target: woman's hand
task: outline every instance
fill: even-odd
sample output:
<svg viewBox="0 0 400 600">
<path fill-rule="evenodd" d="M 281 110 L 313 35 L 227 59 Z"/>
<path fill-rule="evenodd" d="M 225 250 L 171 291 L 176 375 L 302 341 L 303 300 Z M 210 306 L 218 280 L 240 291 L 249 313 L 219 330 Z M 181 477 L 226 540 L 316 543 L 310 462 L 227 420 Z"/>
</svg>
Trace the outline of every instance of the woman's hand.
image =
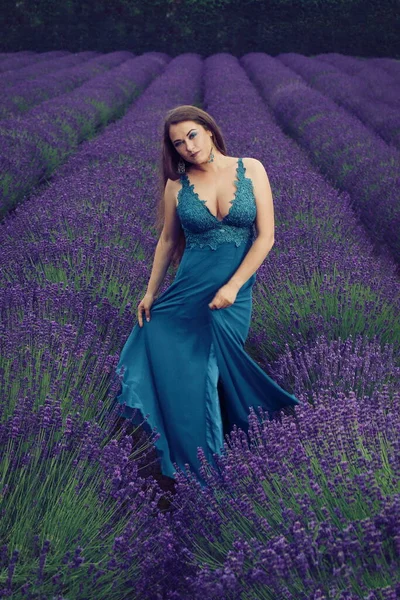
<svg viewBox="0 0 400 600">
<path fill-rule="evenodd" d="M 217 292 L 212 300 L 209 304 L 209 308 L 213 310 L 216 309 L 225 308 L 232 305 L 235 301 L 239 290 L 237 286 L 233 284 L 228 283 L 221 287 Z"/>
<path fill-rule="evenodd" d="M 138 318 L 139 326 L 142 327 L 143 325 L 143 309 L 145 312 L 147 322 L 148 321 L 150 321 L 150 308 L 153 303 L 154 299 L 154 298 L 153 294 L 147 293 L 145 295 L 139 304 L 137 309 L 138 313 Z"/>
</svg>

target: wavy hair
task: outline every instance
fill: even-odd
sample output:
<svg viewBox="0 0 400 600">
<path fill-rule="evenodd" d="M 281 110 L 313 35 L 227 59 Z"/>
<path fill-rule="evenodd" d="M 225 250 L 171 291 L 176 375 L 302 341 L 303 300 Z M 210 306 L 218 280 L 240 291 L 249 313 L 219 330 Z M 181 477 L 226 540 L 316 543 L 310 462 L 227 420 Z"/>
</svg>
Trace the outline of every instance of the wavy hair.
<svg viewBox="0 0 400 600">
<path fill-rule="evenodd" d="M 175 181 L 179 178 L 178 167 L 178 162 L 182 159 L 185 163 L 185 169 L 192 164 L 185 161 L 177 151 L 170 139 L 169 132 L 170 125 L 185 121 L 193 121 L 201 125 L 207 130 L 211 131 L 214 146 L 224 155 L 228 155 L 224 139 L 220 129 L 212 117 L 205 111 L 193 105 L 182 105 L 167 111 L 164 121 L 161 155 L 159 190 L 159 199 L 157 204 L 155 228 L 158 234 L 161 234 L 164 224 L 165 213 L 164 194 L 166 184 L 168 179 Z M 172 263 L 174 267 L 178 266 L 185 248 L 185 239 L 183 230 L 181 226 L 178 243 L 172 258 Z"/>
</svg>

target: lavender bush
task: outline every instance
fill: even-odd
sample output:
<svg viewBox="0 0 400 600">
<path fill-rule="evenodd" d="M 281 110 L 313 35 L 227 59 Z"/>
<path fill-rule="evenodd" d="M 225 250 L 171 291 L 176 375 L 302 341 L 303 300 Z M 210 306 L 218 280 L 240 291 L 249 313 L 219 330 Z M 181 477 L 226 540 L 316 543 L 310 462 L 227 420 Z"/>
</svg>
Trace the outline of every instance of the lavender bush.
<svg viewBox="0 0 400 600">
<path fill-rule="evenodd" d="M 0 73 L 4 72 L 23 68 L 34 63 L 38 63 L 59 57 L 61 57 L 71 54 L 67 51 L 49 51 L 51 52 L 39 53 L 35 53 L 25 54 L 21 56 L 20 53 L 16 53 L 12 56 L 8 57 L 0 63 Z"/>
<path fill-rule="evenodd" d="M 290 60 L 281 54 L 279 61 L 261 53 L 252 53 L 242 57 L 242 63 L 270 106 L 279 122 L 308 152 L 315 165 L 334 182 L 335 186 L 350 193 L 353 206 L 374 242 L 377 254 L 386 244 L 398 264 L 400 257 L 399 237 L 397 233 L 400 225 L 400 216 L 396 193 L 398 185 L 400 157 L 399 150 L 390 147 L 356 118 L 317 91 L 313 90 L 287 67 L 281 64 Z"/>
<path fill-rule="evenodd" d="M 370 58 L 370 62 L 378 66 L 383 69 L 395 79 L 400 83 L 400 65 L 398 59 L 393 59 L 385 57 Z"/>
<path fill-rule="evenodd" d="M 314 390 L 347 394 L 352 391 L 360 398 L 373 397 L 375 393 L 382 391 L 384 386 L 387 391 L 394 394 L 400 380 L 400 367 L 398 363 L 398 355 L 394 353 L 394 345 L 388 344 L 382 345 L 377 337 L 370 340 L 360 335 L 354 337 L 350 335 L 347 340 L 328 340 L 324 334 L 311 342 L 306 343 L 295 352 L 286 345 L 286 352 L 282 353 L 277 360 L 271 363 L 266 362 L 265 366 L 275 380 L 290 385 L 295 394 L 300 393 L 307 395 L 307 399 L 314 404 Z"/>
<path fill-rule="evenodd" d="M 328 63 L 321 61 L 314 57 L 310 58 L 300 55 L 282 55 L 282 61 L 296 72 L 313 88 L 319 91 L 337 104 L 345 108 L 389 144 L 400 147 L 400 137 L 399 94 L 400 88 L 392 86 L 390 96 L 387 89 L 388 81 L 392 79 L 389 75 L 373 66 L 363 66 L 362 75 L 347 75 L 334 66 L 333 62 Z M 376 90 L 380 90 L 378 98 Z"/>
<path fill-rule="evenodd" d="M 41 598 L 46 597 L 101 598 L 122 597 L 130 592 L 132 597 L 139 598 L 135 591 L 141 562 L 152 547 L 156 505 L 161 493 L 146 480 L 138 477 L 136 457 L 139 451 L 134 448 L 131 436 L 123 436 L 120 441 L 107 439 L 103 428 L 94 421 L 84 421 L 78 411 L 67 415 L 63 421 L 60 401 L 49 395 L 36 412 L 29 396 L 21 396 L 12 417 L 2 422 L 0 428 L 0 445 L 2 449 L 0 465 L 2 475 L 0 485 L 1 510 L 0 533 L 2 544 L 0 555 L 0 597 L 5 598 Z"/>
<path fill-rule="evenodd" d="M 363 60 L 358 58 L 337 53 L 323 53 L 315 56 L 320 60 L 334 65 L 350 75 L 358 75 L 370 82 L 373 93 L 380 96 L 384 101 L 388 92 L 391 97 L 391 87 L 400 83 L 400 70 L 398 61 L 392 59 L 382 58 L 370 58 Z M 379 89 L 371 79 L 372 72 L 379 82 L 385 86 L 385 89 Z"/>
<path fill-rule="evenodd" d="M 399 332 L 397 318 L 400 299 L 396 266 L 390 254 L 375 255 L 371 242 L 353 213 L 349 194 L 335 190 L 315 169 L 305 153 L 282 132 L 236 58 L 223 53 L 203 60 L 194 54 L 172 59 L 120 120 L 108 126 L 100 136 L 87 142 L 56 172 L 47 189 L 38 190 L 1 223 L 0 306 L 4 318 L 0 330 L 0 379 L 5 399 L 0 416 L 0 442 L 8 486 L 4 492 L 6 533 L 0 573 L 2 592 L 17 598 L 44 597 L 223 600 L 255 599 L 384 600 L 398 597 L 399 528 Z M 179 471 L 170 514 L 159 513 L 156 504 L 161 494 L 149 472 L 150 439 L 134 446 L 124 430 L 117 434 L 104 416 L 118 385 L 112 375 L 124 340 L 134 323 L 137 302 L 147 281 L 156 240 L 153 226 L 162 117 L 167 109 L 183 103 L 200 104 L 218 120 L 227 140 L 229 154 L 259 157 L 267 169 L 273 190 L 276 219 L 276 244 L 258 274 L 254 296 L 254 317 L 247 347 L 285 387 L 292 387 L 303 402 L 294 415 L 270 422 L 262 412 L 250 411 L 248 432 L 235 428 L 226 439 L 224 452 L 212 469 L 199 448 L 207 488 Z M 39 501 L 33 502 L 34 526 L 26 518 L 35 488 Z M 20 521 L 11 508 L 11 501 L 21 503 Z"/>
<path fill-rule="evenodd" d="M 208 465 L 200 448 L 199 453 L 209 485 L 200 495 L 193 482 L 188 482 L 179 474 L 175 503 L 179 506 L 173 525 L 176 535 L 188 546 L 202 567 L 197 576 L 198 599 L 202 590 L 208 598 L 245 599 L 335 599 L 348 600 L 397 599 L 400 592 L 399 579 L 400 468 L 398 435 L 400 398 L 396 391 L 391 399 L 382 392 L 371 402 L 361 403 L 354 393 L 333 395 L 328 391 L 316 395 L 315 407 L 307 402 L 298 410 L 296 423 L 284 416 L 282 424 L 269 422 L 260 410 L 261 421 L 251 409 L 248 438 L 240 429 L 231 433 L 223 458 L 217 458 L 217 471 Z"/>
<path fill-rule="evenodd" d="M 84 51 L 64 56 L 59 58 L 49 58 L 48 60 L 39 62 L 20 69 L 4 73 L 0 75 L 0 85 L 5 88 L 16 85 L 21 82 L 25 82 L 45 76 L 47 74 L 57 70 L 71 67 L 78 65 L 99 55 L 99 53 L 92 51 Z"/>
<path fill-rule="evenodd" d="M 30 81 L 22 81 L 3 91 L 0 95 L 0 119 L 10 118 L 26 112 L 33 107 L 47 100 L 70 92 L 95 76 L 119 65 L 129 59 L 134 58 L 130 52 L 115 52 L 88 60 L 85 56 L 78 61 L 83 64 L 68 65 L 64 68 L 59 68 L 56 73 L 49 73 Z"/>
<path fill-rule="evenodd" d="M 26 116 L 0 123 L 0 166 L 2 164 L 0 184 L 0 216 L 4 214 L 23 198 L 24 194 L 51 174 L 71 153 L 82 140 L 94 134 L 95 131 L 113 119 L 120 117 L 132 101 L 162 68 L 165 62 L 160 56 L 150 54 L 127 61 L 107 73 L 99 75 L 84 84 L 66 97 L 62 96 L 43 103 L 29 112 Z"/>
</svg>

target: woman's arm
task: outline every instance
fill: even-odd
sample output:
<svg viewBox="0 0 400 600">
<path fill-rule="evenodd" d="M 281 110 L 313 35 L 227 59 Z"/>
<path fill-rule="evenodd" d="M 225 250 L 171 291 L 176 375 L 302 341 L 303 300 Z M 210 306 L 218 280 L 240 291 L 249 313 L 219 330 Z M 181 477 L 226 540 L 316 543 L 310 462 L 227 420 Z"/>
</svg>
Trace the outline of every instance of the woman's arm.
<svg viewBox="0 0 400 600">
<path fill-rule="evenodd" d="M 228 283 L 234 286 L 239 290 L 246 281 L 254 274 L 265 259 L 274 244 L 274 212 L 272 194 L 268 176 L 262 163 L 256 159 L 252 159 L 251 170 L 251 175 L 256 203 L 257 210 L 256 221 L 257 237 L 237 270 L 230 279 Z"/>
<path fill-rule="evenodd" d="M 176 208 L 176 187 L 173 182 L 169 178 L 165 186 L 164 199 L 165 212 L 163 229 L 158 240 L 155 252 L 152 269 L 146 293 L 154 296 L 160 288 L 171 261 L 176 246 L 179 239 L 180 223 Z"/>
<path fill-rule="evenodd" d="M 272 194 L 267 174 L 262 163 L 256 159 L 246 159 L 251 161 L 251 176 L 257 208 L 256 221 L 257 237 L 239 266 L 228 282 L 217 291 L 214 297 L 208 306 L 211 310 L 225 308 L 233 304 L 240 289 L 249 278 L 254 274 L 265 259 L 274 244 L 274 214 Z"/>
</svg>

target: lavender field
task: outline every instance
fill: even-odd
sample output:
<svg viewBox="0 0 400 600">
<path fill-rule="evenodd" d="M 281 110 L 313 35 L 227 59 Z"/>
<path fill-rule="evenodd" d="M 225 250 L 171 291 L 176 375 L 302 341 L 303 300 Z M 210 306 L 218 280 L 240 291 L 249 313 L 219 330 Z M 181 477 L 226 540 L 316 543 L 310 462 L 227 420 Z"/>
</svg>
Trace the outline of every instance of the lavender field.
<svg viewBox="0 0 400 600">
<path fill-rule="evenodd" d="M 224 52 L 205 57 L 187 52 L 174 58 L 159 52 L 68 53 L 61 52 L 0 54 L 0 471 L 0 598 L 68 600 L 357 600 L 395 600 L 400 598 L 400 61 L 382 58 L 364 59 L 332 53 L 316 55 L 251 53 L 238 58 Z M 120 352 L 136 320 L 136 307 L 145 292 L 156 244 L 155 211 L 158 198 L 162 122 L 166 111 L 181 104 L 194 104 L 209 112 L 221 127 L 231 156 L 253 156 L 263 162 L 272 186 L 276 223 L 274 248 L 258 271 L 247 350 L 273 378 L 302 401 L 294 415 L 283 415 L 280 423 L 250 410 L 248 435 L 236 427 L 226 439 L 224 451 L 213 470 L 199 448 L 207 488 L 178 470 L 174 494 L 159 472 L 154 445 L 157 433 L 118 427 L 118 413 L 108 411 L 119 385 L 114 372 Z M 161 292 L 174 280 L 174 269 L 170 267 Z"/>
</svg>

